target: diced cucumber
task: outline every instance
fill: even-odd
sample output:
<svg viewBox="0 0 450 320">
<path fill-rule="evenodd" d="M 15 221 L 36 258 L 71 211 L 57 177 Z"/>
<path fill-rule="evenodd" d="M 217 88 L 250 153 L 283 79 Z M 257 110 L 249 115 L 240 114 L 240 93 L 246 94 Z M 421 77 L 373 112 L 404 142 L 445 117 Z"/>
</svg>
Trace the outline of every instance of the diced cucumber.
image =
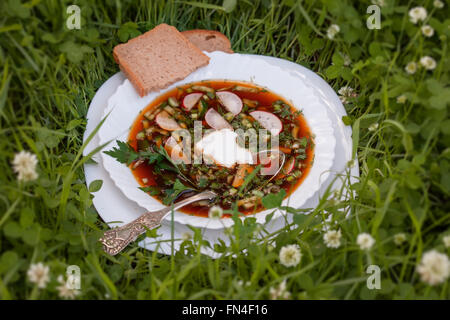
<svg viewBox="0 0 450 320">
<path fill-rule="evenodd" d="M 139 151 L 147 150 L 150 146 L 150 144 L 148 140 L 138 140 L 137 142 L 137 146 Z"/>
<path fill-rule="evenodd" d="M 145 136 L 145 131 L 139 131 L 141 132 L 137 133 L 136 138 L 138 140 L 144 140 L 146 135 Z"/>
<path fill-rule="evenodd" d="M 233 120 L 234 116 L 234 114 L 230 112 L 226 113 L 224 116 L 225 120 L 229 121 L 230 122 Z"/>
<path fill-rule="evenodd" d="M 174 107 L 178 107 L 179 105 L 179 104 L 178 100 L 174 97 L 170 97 L 169 99 L 168 97 L 168 102 L 170 106 Z"/>
</svg>

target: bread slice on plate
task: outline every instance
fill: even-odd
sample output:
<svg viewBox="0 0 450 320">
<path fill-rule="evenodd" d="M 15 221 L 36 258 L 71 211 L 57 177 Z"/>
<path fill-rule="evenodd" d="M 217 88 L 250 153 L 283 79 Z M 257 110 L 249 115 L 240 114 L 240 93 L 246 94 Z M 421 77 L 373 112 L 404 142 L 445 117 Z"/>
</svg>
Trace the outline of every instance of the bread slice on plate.
<svg viewBox="0 0 450 320">
<path fill-rule="evenodd" d="M 211 52 L 216 51 L 222 51 L 228 53 L 233 53 L 231 46 L 230 40 L 223 34 L 217 31 L 200 29 L 194 29 L 181 32 L 184 36 L 196 46 L 203 51 Z"/>
<path fill-rule="evenodd" d="M 171 84 L 184 78 L 197 69 L 209 63 L 209 58 L 198 48 L 189 41 L 175 27 L 164 24 L 160 24 L 151 30 L 123 44 L 120 44 L 114 47 L 113 54 L 115 60 L 137 91 L 140 96 L 144 96 L 150 92 L 162 89 L 167 87 Z"/>
</svg>

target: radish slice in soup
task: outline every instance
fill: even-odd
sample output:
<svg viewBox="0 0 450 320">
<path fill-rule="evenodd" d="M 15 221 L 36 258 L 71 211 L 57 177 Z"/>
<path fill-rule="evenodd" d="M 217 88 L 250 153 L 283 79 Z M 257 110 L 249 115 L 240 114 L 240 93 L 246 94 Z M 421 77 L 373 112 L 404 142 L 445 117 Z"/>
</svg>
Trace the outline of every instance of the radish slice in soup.
<svg viewBox="0 0 450 320">
<path fill-rule="evenodd" d="M 164 147 L 171 158 L 176 164 L 183 162 L 186 164 L 190 164 L 190 161 L 188 157 L 183 151 L 181 146 L 180 145 L 173 136 L 170 136 L 165 143 Z"/>
<path fill-rule="evenodd" d="M 185 96 L 183 100 L 183 105 L 182 103 L 183 108 L 189 111 L 192 109 L 199 100 L 202 97 L 203 93 L 193 93 Z"/>
<path fill-rule="evenodd" d="M 284 173 L 287 174 L 291 173 L 294 168 L 295 164 L 295 158 L 293 157 L 291 157 L 286 163 L 283 168 Z"/>
<path fill-rule="evenodd" d="M 261 153 L 259 156 L 259 161 L 262 166 L 260 170 L 260 174 L 263 175 L 270 175 L 272 176 L 277 173 L 279 169 L 281 164 L 280 153 L 278 152 L 273 152 L 270 154 L 265 154 L 263 158 Z"/>
<path fill-rule="evenodd" d="M 213 109 L 209 109 L 207 113 L 205 115 L 205 120 L 209 126 L 210 126 L 214 129 L 219 130 L 228 128 L 229 129 L 233 130 L 233 128 L 217 111 Z"/>
<path fill-rule="evenodd" d="M 177 122 L 165 111 L 161 111 L 156 117 L 156 122 L 161 128 L 169 131 L 173 131 L 177 130 L 181 128 Z"/>
<path fill-rule="evenodd" d="M 277 135 L 281 132 L 283 127 L 282 123 L 278 117 L 273 114 L 269 112 L 263 111 L 254 111 L 249 113 L 251 116 L 261 124 L 261 126 L 270 131 L 273 136 Z"/>
<path fill-rule="evenodd" d="M 277 176 L 276 179 L 280 179 L 283 178 L 292 172 L 295 166 L 295 157 L 290 157 L 284 165 L 283 168 Z"/>
<path fill-rule="evenodd" d="M 242 101 L 239 96 L 231 92 L 227 91 L 223 91 L 219 92 L 216 92 L 216 96 L 217 96 L 220 102 L 227 110 L 235 115 L 239 114 L 241 112 L 243 105 Z"/>
</svg>

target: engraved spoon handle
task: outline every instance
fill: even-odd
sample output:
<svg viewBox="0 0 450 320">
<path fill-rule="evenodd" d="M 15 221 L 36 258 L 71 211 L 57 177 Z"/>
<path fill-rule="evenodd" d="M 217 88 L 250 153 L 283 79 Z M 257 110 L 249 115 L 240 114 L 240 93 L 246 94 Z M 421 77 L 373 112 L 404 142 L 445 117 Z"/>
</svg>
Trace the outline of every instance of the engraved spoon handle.
<svg viewBox="0 0 450 320">
<path fill-rule="evenodd" d="M 133 242 L 148 229 L 152 229 L 158 227 L 161 223 L 165 216 L 167 216 L 172 210 L 176 210 L 191 203 L 201 200 L 212 199 L 218 195 L 211 191 L 205 191 L 176 203 L 169 207 L 153 212 L 147 212 L 143 214 L 138 218 L 129 223 L 119 227 L 106 231 L 103 236 L 103 237 L 98 240 L 103 244 L 104 251 L 111 255 L 115 255 L 122 251 L 129 243 Z"/>
</svg>

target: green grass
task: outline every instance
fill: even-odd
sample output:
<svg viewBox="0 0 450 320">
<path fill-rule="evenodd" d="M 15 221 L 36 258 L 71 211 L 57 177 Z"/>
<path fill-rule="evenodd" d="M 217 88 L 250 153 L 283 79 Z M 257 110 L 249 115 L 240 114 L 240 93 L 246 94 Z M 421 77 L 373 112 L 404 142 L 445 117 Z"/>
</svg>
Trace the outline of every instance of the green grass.
<svg viewBox="0 0 450 320">
<path fill-rule="evenodd" d="M 423 37 L 419 25 L 408 22 L 408 11 L 420 2 L 385 0 L 386 6 L 382 8 L 382 30 L 368 30 L 365 25 L 367 7 L 371 1 L 240 1 L 231 13 L 217 8 L 222 1 L 97 1 L 34 1 L 26 2 L 4 0 L 0 5 L 0 182 L 0 299 L 58 299 L 56 276 L 64 274 L 67 265 L 79 265 L 82 273 L 81 299 L 265 299 L 270 297 L 269 289 L 284 280 L 293 299 L 334 299 L 421 298 L 448 299 L 450 295 L 449 281 L 432 287 L 421 281 L 416 269 L 424 252 L 435 249 L 448 255 L 450 250 L 443 245 L 442 237 L 450 232 L 450 122 L 448 118 L 449 88 L 449 8 L 435 9 L 431 1 L 422 1 L 428 12 L 427 23 L 435 29 L 434 37 Z M 166 256 L 144 250 L 133 245 L 115 258 L 104 254 L 97 240 L 107 227 L 98 216 L 92 204 L 93 197 L 85 183 L 80 151 L 89 103 L 102 83 L 119 70 L 111 55 L 113 46 L 163 22 L 176 26 L 179 30 L 206 28 L 222 31 L 229 37 L 236 52 L 270 55 L 290 60 L 312 69 L 324 78 L 336 91 L 344 85 L 354 88 L 357 94 L 345 106 L 349 116 L 345 121 L 353 126 L 354 150 L 357 154 L 362 176 L 350 189 L 351 198 L 345 202 L 334 201 L 331 194 L 306 216 L 294 211 L 294 225 L 274 234 L 268 234 L 250 218 L 230 230 L 232 243 L 229 247 L 217 246 L 225 255 L 215 261 L 199 253 L 199 247 L 204 244 L 198 231 L 193 240 L 184 242 L 184 253 Z M 25 148 L 38 156 L 38 180 L 24 184 L 18 182 L 10 164 L 15 153 Z M 40 261 L 50 266 L 51 280 L 46 289 L 39 289 L 27 280 L 26 273 L 30 264 Z M 284 267 L 277 257 L 282 246 L 298 243 L 302 252 L 301 263 L 294 267 Z M 78 32 L 65 29 L 66 7 L 74 2 L 82 8 L 82 28 Z M 323 241 L 323 229 L 329 217 L 334 229 L 342 229 L 342 245 L 337 249 L 326 248 Z M 432 72 L 420 67 L 413 76 L 403 70 L 408 62 L 417 61 L 424 55 L 432 56 L 438 65 Z M 381 267 L 381 290 L 367 290 L 365 269 L 372 263 Z M 357 234 L 368 231 L 377 241 L 369 252 L 361 251 L 356 243 Z M 338 24 L 341 30 L 332 41 L 326 38 L 326 30 L 332 24 Z M 399 247 L 393 243 L 393 235 L 399 232 L 407 233 L 407 241 Z M 408 98 L 403 105 L 396 98 L 402 94 Z M 257 241 L 254 236 L 258 231 L 264 237 Z M 344 55 L 351 59 L 350 65 L 344 64 Z M 248 286 L 240 285 L 239 280 L 251 282 Z M 375 123 L 379 125 L 375 131 L 368 130 Z"/>
</svg>

